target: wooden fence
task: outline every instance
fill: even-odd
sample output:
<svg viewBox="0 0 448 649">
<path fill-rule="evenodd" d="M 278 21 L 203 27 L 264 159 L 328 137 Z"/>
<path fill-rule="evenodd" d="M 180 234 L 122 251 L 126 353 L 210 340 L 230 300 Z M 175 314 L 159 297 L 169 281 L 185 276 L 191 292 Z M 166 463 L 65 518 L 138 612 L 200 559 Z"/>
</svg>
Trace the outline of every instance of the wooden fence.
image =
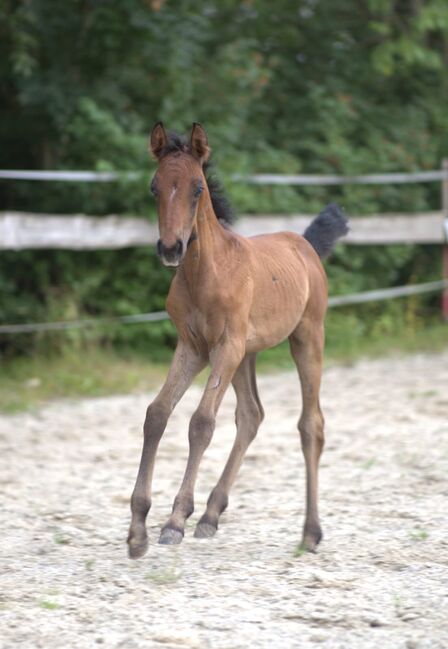
<svg viewBox="0 0 448 649">
<path fill-rule="evenodd" d="M 54 215 L 14 212 L 0 212 L 0 250 L 10 249 L 15 250 L 35 248 L 64 248 L 76 250 L 89 249 L 109 249 L 156 244 L 158 237 L 158 225 L 143 218 L 127 218 L 118 216 L 96 217 L 81 215 Z M 344 240 L 346 243 L 362 245 L 403 243 L 444 244 L 444 216 L 442 211 L 410 215 L 398 214 L 387 214 L 371 216 L 362 218 L 350 215 L 350 232 Z M 240 217 L 234 227 L 235 231 L 245 236 L 249 236 L 285 230 L 302 233 L 315 215 L 258 215 Z"/>
<path fill-rule="evenodd" d="M 362 217 L 350 216 L 350 231 L 345 240 L 347 244 L 366 245 L 376 244 L 383 245 L 398 243 L 411 244 L 442 244 L 442 285 L 443 289 L 442 306 L 444 319 L 448 321 L 448 159 L 444 159 L 440 170 L 409 173 L 378 174 L 363 176 L 345 176 L 285 175 L 265 174 L 246 176 L 235 176 L 233 181 L 255 184 L 288 185 L 325 185 L 442 182 L 442 211 L 412 214 L 385 214 Z M 82 215 L 57 215 L 5 211 L 0 213 L 0 250 L 63 248 L 76 250 L 97 249 L 111 249 L 154 244 L 158 238 L 157 225 L 143 218 L 122 217 L 118 216 L 97 217 Z M 135 173 L 76 171 L 46 171 L 0 170 L 0 179 L 7 180 L 82 182 L 113 182 L 122 177 L 138 181 L 142 176 Z M 241 234 L 247 236 L 284 230 L 302 232 L 314 215 L 250 215 L 239 218 L 234 229 Z"/>
</svg>

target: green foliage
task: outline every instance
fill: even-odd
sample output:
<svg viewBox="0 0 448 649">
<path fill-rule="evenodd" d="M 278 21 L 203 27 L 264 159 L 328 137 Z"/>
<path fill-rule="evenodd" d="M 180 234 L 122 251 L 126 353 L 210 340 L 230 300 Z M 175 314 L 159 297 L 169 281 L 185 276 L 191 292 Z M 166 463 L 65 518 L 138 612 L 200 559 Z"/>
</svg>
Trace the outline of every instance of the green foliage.
<svg viewBox="0 0 448 649">
<path fill-rule="evenodd" d="M 352 215 L 439 209 L 439 188 L 433 185 L 312 187 L 257 187 L 229 181 L 231 175 L 260 172 L 353 174 L 437 168 L 448 153 L 448 7 L 445 0 L 418 1 L 376 0 L 330 2 L 246 0 L 179 0 L 111 0 L 107 2 L 39 0 L 18 3 L 0 0 L 0 168 L 140 170 L 139 180 L 108 184 L 0 182 L 0 204 L 5 209 L 68 213 L 156 215 L 146 189 L 154 167 L 147 157 L 147 134 L 152 124 L 161 118 L 171 128 L 184 131 L 195 120 L 205 123 L 219 168 L 238 213 L 317 213 L 328 200 L 336 200 Z M 105 252 L 29 251 L 0 254 L 0 322 L 21 322 L 123 314 L 162 309 L 171 274 L 162 269 L 151 250 Z M 339 248 L 328 266 L 332 294 L 433 278 L 439 275 L 438 251 L 430 247 Z M 146 327 L 120 327 L 48 336 L 22 336 L 0 339 L 0 349 L 10 355 L 35 349 L 54 351 L 68 346 L 77 350 L 89 343 L 159 349 L 174 342 L 173 331 L 166 322 Z M 370 332 L 375 328 L 387 334 L 400 320 L 392 303 L 343 311 L 353 331 Z M 431 306 L 435 298 L 408 300 L 405 320 L 418 326 L 422 304 Z"/>
<path fill-rule="evenodd" d="M 0 288 L 2 295 L 1 323 L 68 320 L 89 317 L 102 317 L 163 310 L 172 273 L 161 265 L 153 250 L 141 248 L 133 248 L 116 251 L 87 252 L 43 251 L 5 252 L 0 257 Z M 159 322 L 150 326 L 107 327 L 89 330 L 73 330 L 69 332 L 8 337 L 0 335 L 0 345 L 7 354 L 30 351 L 34 348 L 49 351 L 61 351 L 67 345 L 80 349 L 93 340 L 105 346 L 112 343 L 124 347 L 131 342 L 135 348 L 145 350 L 149 345 L 157 348 L 173 345 L 175 337 L 172 326 L 167 322 Z"/>
<path fill-rule="evenodd" d="M 370 0 L 369 5 L 378 18 L 371 21 L 370 25 L 373 31 L 382 37 L 382 41 L 374 48 L 372 60 L 375 68 L 381 73 L 387 76 L 398 73 L 403 69 L 410 69 L 443 70 L 446 57 L 442 49 L 433 46 L 442 43 L 448 32 L 448 7 L 444 0 L 430 0 L 425 3 L 411 3 L 407 6 L 390 0 Z"/>
<path fill-rule="evenodd" d="M 147 392 L 155 389 L 161 385 L 166 376 L 168 362 L 173 352 L 165 348 L 155 347 L 133 351 L 129 346 L 124 353 L 116 348 L 101 347 L 94 341 L 83 341 L 82 346 L 67 344 L 55 353 L 49 354 L 47 350 L 35 353 L 30 357 L 23 355 L 4 360 L 0 365 L 0 411 L 12 413 L 36 408 L 51 399 L 60 398 L 96 397 L 114 393 L 120 394 L 134 391 Z M 155 355 L 162 362 L 153 363 Z M 150 324 L 146 327 L 149 331 L 154 326 Z"/>
</svg>

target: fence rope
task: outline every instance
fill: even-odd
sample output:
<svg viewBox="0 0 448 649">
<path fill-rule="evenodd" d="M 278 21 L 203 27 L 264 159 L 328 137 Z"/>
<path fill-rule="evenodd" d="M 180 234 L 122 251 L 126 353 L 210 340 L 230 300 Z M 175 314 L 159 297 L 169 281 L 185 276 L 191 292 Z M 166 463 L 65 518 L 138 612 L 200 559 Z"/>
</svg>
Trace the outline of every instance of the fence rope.
<svg viewBox="0 0 448 649">
<path fill-rule="evenodd" d="M 434 171 L 414 172 L 407 172 L 361 175 L 349 175 L 345 176 L 335 175 L 292 175 L 270 174 L 240 175 L 235 175 L 232 179 L 236 181 L 260 185 L 314 185 L 321 186 L 354 184 L 352 185 L 365 184 L 399 184 L 422 183 L 441 181 L 448 177 L 447 171 L 443 170 L 432 170 Z"/>
<path fill-rule="evenodd" d="M 53 322 L 0 325 L 0 334 L 10 335 L 14 334 L 56 331 L 117 324 L 135 324 L 167 320 L 169 317 L 167 311 L 157 311 L 159 312 L 146 313 L 124 316 Z M 389 288 L 331 297 L 328 302 L 330 308 L 390 299 L 418 294 L 438 291 L 448 287 L 448 279 L 407 286 Z"/>
<path fill-rule="evenodd" d="M 124 316 L 119 316 L 78 320 L 37 323 L 4 325 L 0 325 L 0 334 L 32 333 L 36 332 L 53 331 L 60 331 L 72 329 L 77 329 L 89 327 L 118 324 L 133 324 L 160 321 L 169 319 L 168 313 L 165 311 L 139 314 Z"/>
<path fill-rule="evenodd" d="M 390 299 L 418 294 L 438 291 L 448 287 L 448 279 L 439 280 L 415 285 L 411 285 L 381 289 L 346 295 L 330 297 L 328 301 L 329 307 L 335 307 Z"/>
<path fill-rule="evenodd" d="M 233 181 L 259 185 L 334 185 L 357 184 L 400 184 L 432 182 L 446 180 L 448 176 L 447 169 L 412 172 L 396 172 L 380 174 L 356 175 L 324 175 L 302 174 L 291 175 L 277 174 L 235 174 L 230 177 Z M 5 170 L 0 170 L 0 179 L 9 180 L 44 181 L 75 182 L 114 182 L 118 180 L 127 180 L 134 181 L 146 177 L 144 172 L 115 172 L 75 171 Z"/>
<path fill-rule="evenodd" d="M 0 170 L 0 179 L 9 180 L 42 181 L 79 182 L 114 182 L 121 179 L 128 180 L 137 180 L 142 177 L 143 173 L 133 172 L 106 172 L 84 171 L 51 171 L 29 170 Z"/>
</svg>

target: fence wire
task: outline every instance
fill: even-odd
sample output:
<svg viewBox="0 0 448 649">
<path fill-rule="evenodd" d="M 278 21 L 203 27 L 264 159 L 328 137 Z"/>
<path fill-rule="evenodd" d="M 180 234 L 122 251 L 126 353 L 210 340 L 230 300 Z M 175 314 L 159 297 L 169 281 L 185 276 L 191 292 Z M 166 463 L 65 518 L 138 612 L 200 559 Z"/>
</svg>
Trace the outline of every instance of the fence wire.
<svg viewBox="0 0 448 649">
<path fill-rule="evenodd" d="M 0 334 L 11 335 L 15 334 L 58 331 L 120 324 L 124 325 L 145 323 L 168 320 L 170 315 L 165 311 L 146 313 L 124 316 L 52 322 L 14 324 L 0 325 Z M 448 279 L 435 281 L 413 285 L 389 288 L 331 297 L 328 302 L 329 307 L 337 307 L 391 299 L 413 295 L 440 291 L 448 288 Z"/>
<path fill-rule="evenodd" d="M 251 184 L 270 185 L 334 185 L 357 184 L 400 184 L 433 182 L 446 180 L 448 176 L 448 171 L 444 169 L 436 170 L 409 172 L 394 172 L 390 173 L 346 176 L 336 175 L 320 175 L 306 174 L 296 175 L 274 174 L 257 174 L 247 175 L 235 174 L 230 177 L 233 181 Z M 44 181 L 71 182 L 114 182 L 118 180 L 136 181 L 146 177 L 144 172 L 121 172 L 113 171 L 107 172 L 56 170 L 52 171 L 30 170 L 0 170 L 0 179 L 9 180 Z"/>
</svg>

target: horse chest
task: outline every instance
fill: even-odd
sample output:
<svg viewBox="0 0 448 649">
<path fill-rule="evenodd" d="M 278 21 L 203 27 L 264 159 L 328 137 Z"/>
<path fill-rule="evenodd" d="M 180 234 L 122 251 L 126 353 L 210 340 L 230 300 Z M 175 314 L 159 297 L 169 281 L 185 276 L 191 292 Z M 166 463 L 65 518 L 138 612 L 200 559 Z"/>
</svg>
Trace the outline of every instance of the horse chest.
<svg viewBox="0 0 448 649">
<path fill-rule="evenodd" d="M 226 318 L 222 310 L 215 308 L 201 309 L 196 307 L 190 310 L 187 320 L 187 324 L 189 332 L 196 340 L 200 340 L 209 348 L 217 344 L 224 334 L 226 327 Z"/>
</svg>

